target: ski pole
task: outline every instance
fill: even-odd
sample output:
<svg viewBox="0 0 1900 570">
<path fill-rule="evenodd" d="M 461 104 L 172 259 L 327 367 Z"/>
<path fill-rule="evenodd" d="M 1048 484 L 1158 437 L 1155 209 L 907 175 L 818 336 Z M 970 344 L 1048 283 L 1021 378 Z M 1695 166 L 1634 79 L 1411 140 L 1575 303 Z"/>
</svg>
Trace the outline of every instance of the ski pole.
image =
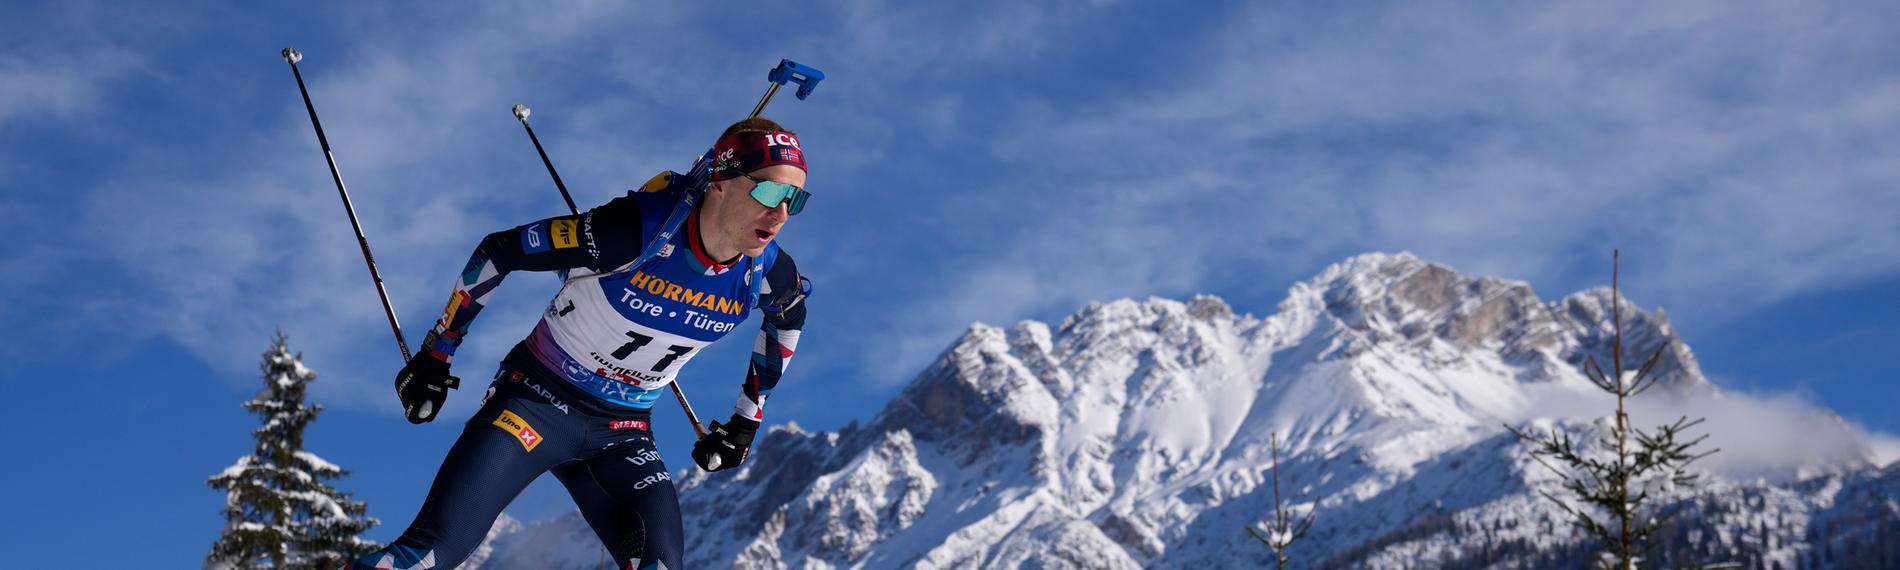
<svg viewBox="0 0 1900 570">
<path fill-rule="evenodd" d="M 533 130 L 528 120 L 532 110 L 523 104 L 516 104 L 512 110 L 514 115 L 525 128 L 540 157 L 550 174 L 571 212 L 578 214 L 577 206 L 558 174 L 555 168 Z"/>
<path fill-rule="evenodd" d="M 282 49 L 282 56 L 291 67 L 307 110 L 334 181 L 345 207 L 393 333 L 405 364 L 411 359 L 411 353 L 403 336 L 396 316 L 375 263 L 368 243 L 355 212 L 329 145 L 297 65 L 303 56 L 293 46 Z"/>
<path fill-rule="evenodd" d="M 534 144 L 539 155 L 562 195 L 572 214 L 578 215 L 578 209 L 552 163 L 527 120 L 532 110 L 523 104 L 517 104 L 512 109 L 513 114 L 523 125 Z M 690 421 L 697 438 L 704 438 L 708 433 L 701 423 L 679 384 L 676 380 L 669 384 L 686 417 Z"/>
</svg>

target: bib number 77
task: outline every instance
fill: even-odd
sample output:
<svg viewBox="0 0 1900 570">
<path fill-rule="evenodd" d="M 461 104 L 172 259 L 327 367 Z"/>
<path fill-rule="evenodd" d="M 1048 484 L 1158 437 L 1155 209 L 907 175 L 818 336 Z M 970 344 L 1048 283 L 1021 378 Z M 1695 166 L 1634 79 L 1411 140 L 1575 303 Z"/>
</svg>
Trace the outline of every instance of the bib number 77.
<svg viewBox="0 0 1900 570">
<path fill-rule="evenodd" d="M 614 358 L 623 360 L 653 341 L 653 337 L 633 331 L 628 331 L 624 334 L 633 339 L 611 353 Z M 656 373 L 663 373 L 672 363 L 692 350 L 691 346 L 670 345 L 667 350 L 669 354 L 657 361 L 650 370 Z"/>
</svg>

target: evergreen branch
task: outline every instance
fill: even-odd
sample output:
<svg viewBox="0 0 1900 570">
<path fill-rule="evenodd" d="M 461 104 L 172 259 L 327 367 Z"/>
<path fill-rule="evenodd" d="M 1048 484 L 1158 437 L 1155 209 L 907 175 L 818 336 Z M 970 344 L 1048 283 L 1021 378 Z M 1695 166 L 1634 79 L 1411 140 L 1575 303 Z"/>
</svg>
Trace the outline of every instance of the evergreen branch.
<svg viewBox="0 0 1900 570">
<path fill-rule="evenodd" d="M 1589 356 L 1586 362 L 1585 374 L 1588 379 L 1599 388 L 1609 392 L 1616 393 L 1620 391 L 1620 378 L 1612 379 L 1602 368 L 1594 356 Z"/>
<path fill-rule="evenodd" d="M 1629 393 L 1630 397 L 1639 394 L 1656 384 L 1661 379 L 1650 375 L 1652 369 L 1657 365 L 1668 346 L 1666 341 L 1662 346 L 1658 347 L 1636 373 L 1636 380 L 1632 383 L 1634 387 Z"/>
</svg>

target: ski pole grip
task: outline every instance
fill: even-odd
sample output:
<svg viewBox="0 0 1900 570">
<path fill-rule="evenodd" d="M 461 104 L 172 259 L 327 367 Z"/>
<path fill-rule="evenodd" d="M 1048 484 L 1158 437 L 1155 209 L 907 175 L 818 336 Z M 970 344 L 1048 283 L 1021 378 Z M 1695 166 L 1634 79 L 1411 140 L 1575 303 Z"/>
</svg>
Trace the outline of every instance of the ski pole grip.
<svg viewBox="0 0 1900 570">
<path fill-rule="evenodd" d="M 798 64 L 788 59 L 782 59 L 779 65 L 769 73 L 768 80 L 779 85 L 784 85 L 789 82 L 798 84 L 798 88 L 795 94 L 798 99 L 803 100 L 807 98 L 824 78 L 824 73 L 814 68 Z"/>
</svg>

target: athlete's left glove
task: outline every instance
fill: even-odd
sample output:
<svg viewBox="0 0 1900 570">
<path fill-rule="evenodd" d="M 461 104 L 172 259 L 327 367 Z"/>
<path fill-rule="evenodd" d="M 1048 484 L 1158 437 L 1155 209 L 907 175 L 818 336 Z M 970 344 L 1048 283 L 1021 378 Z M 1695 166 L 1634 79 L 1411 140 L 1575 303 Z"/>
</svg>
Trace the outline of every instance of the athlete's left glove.
<svg viewBox="0 0 1900 570">
<path fill-rule="evenodd" d="M 738 467 L 746 457 L 761 422 L 734 414 L 727 423 L 712 422 L 709 433 L 695 444 L 691 454 L 696 463 L 705 471 L 712 472 Z"/>
<path fill-rule="evenodd" d="M 403 407 L 406 419 L 413 424 L 425 423 L 434 419 L 445 401 L 449 389 L 459 388 L 459 378 L 449 374 L 449 364 L 425 350 L 415 355 L 399 372 L 395 380 L 395 387 Z"/>
</svg>

